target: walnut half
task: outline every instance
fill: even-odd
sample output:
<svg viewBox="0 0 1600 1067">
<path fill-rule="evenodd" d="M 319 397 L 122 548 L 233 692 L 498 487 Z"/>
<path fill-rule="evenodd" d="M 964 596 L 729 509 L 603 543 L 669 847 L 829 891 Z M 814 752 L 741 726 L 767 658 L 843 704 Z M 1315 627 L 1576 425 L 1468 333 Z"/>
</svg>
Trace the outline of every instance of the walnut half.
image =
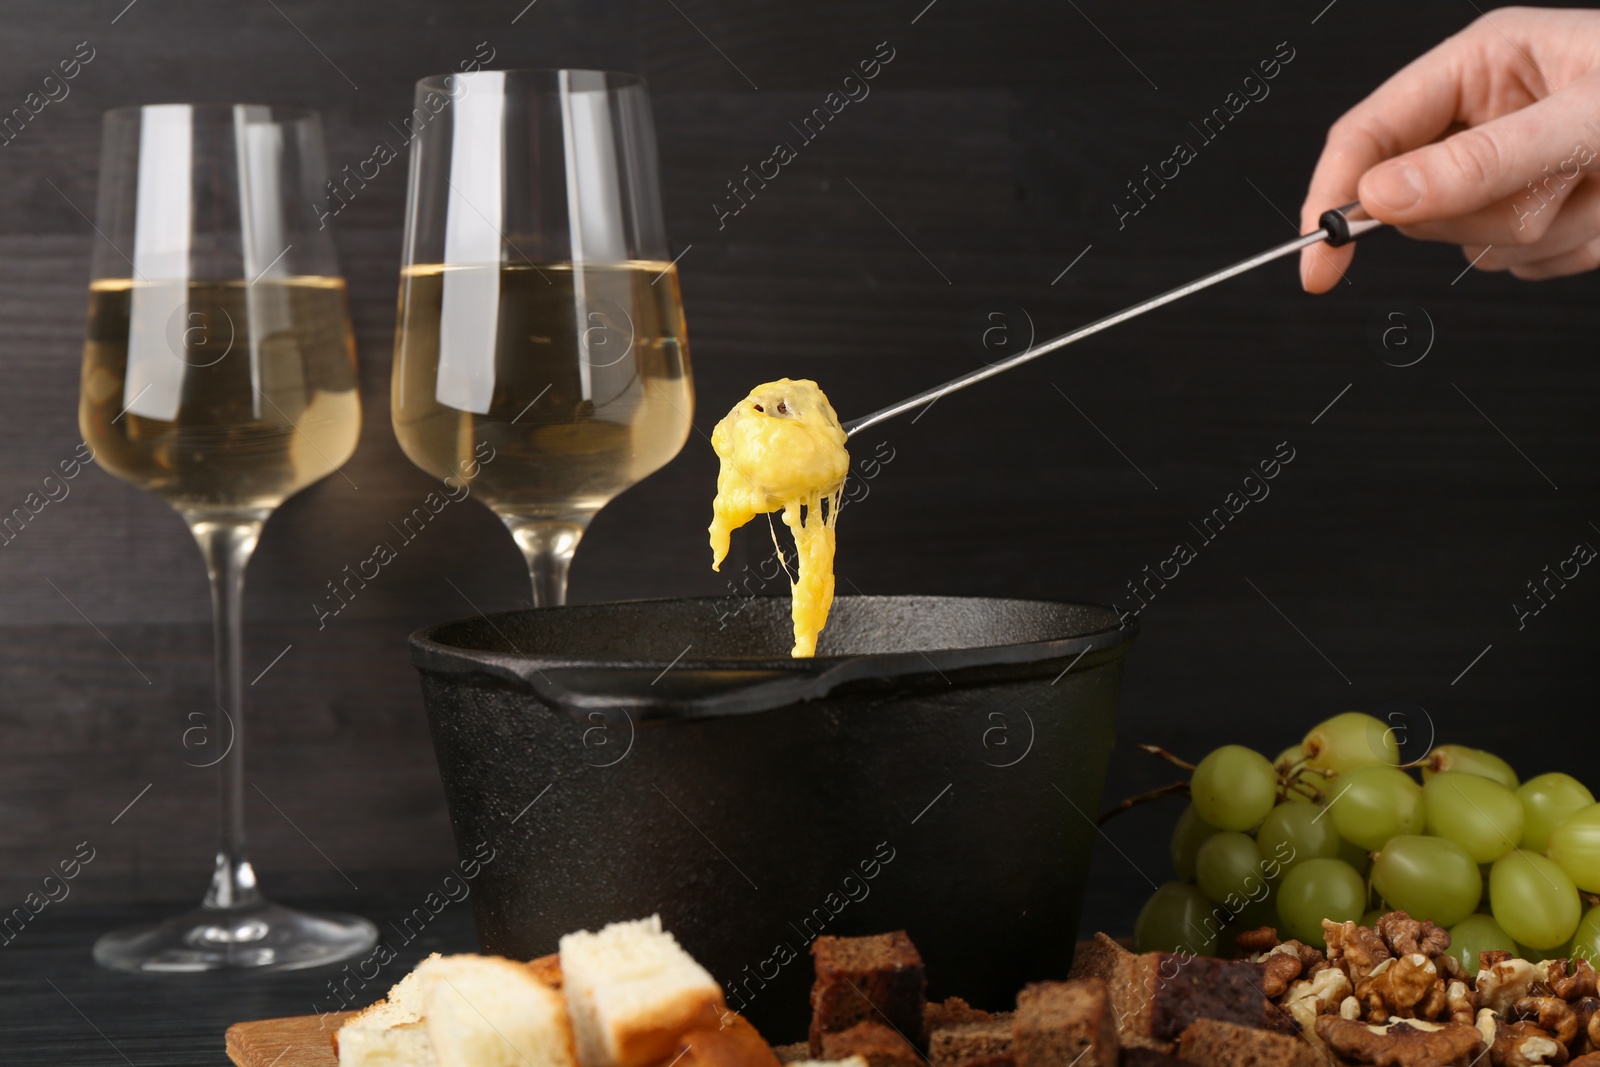
<svg viewBox="0 0 1600 1067">
<path fill-rule="evenodd" d="M 1588 960 L 1580 956 L 1570 960 L 1573 967 L 1571 974 L 1558 974 L 1552 983 L 1554 994 L 1565 1001 L 1571 1002 L 1600 995 L 1600 989 L 1597 989 L 1597 974 Z"/>
<path fill-rule="evenodd" d="M 1280 942 L 1276 929 L 1270 926 L 1263 926 L 1253 930 L 1241 932 L 1235 936 L 1235 942 L 1241 950 L 1247 953 L 1264 953 L 1276 947 Z"/>
<path fill-rule="evenodd" d="M 1579 1053 L 1600 1051 L 1600 999 L 1590 995 L 1570 1003 L 1578 1020 L 1580 1037 L 1573 1051 Z"/>
<path fill-rule="evenodd" d="M 1434 962 L 1422 953 L 1410 953 L 1383 962 L 1355 986 L 1355 994 L 1367 1008 L 1367 1017 L 1371 1022 L 1382 1023 L 1393 1017 L 1435 1020 L 1445 1013 L 1448 994 Z"/>
<path fill-rule="evenodd" d="M 1354 921 L 1339 923 L 1324 919 L 1322 923 L 1327 947 L 1327 960 L 1345 970 L 1351 982 L 1357 985 L 1393 955 L 1387 945 L 1375 930 L 1360 926 Z"/>
<path fill-rule="evenodd" d="M 1519 999 L 1513 1006 L 1513 1018 L 1534 1021 L 1564 1046 L 1569 1046 L 1579 1033 L 1579 1020 L 1573 1009 L 1563 1000 L 1553 997 L 1532 996 Z"/>
<path fill-rule="evenodd" d="M 1457 1022 L 1433 1023 L 1420 1020 L 1401 1020 L 1382 1026 L 1331 1016 L 1318 1017 L 1315 1030 L 1328 1047 L 1349 1060 L 1374 1067 L 1438 1067 L 1442 1065 L 1465 1065 L 1480 1053 L 1484 1046 L 1477 1027 Z"/>
<path fill-rule="evenodd" d="M 1507 958 L 1494 961 L 1489 967 L 1481 969 L 1476 984 L 1476 988 L 1480 1005 L 1503 1015 L 1507 1014 L 1516 1001 L 1530 994 L 1538 975 L 1533 964 L 1522 958 Z M 1492 953 L 1485 952 L 1482 956 L 1486 962 Z"/>
<path fill-rule="evenodd" d="M 1270 999 L 1275 999 L 1283 994 L 1292 982 L 1300 976 L 1303 966 L 1301 959 L 1295 953 L 1274 951 L 1263 958 L 1264 973 L 1262 977 L 1261 992 Z"/>
<path fill-rule="evenodd" d="M 1448 950 L 1450 943 L 1449 933 L 1432 922 L 1415 920 L 1406 911 L 1392 911 L 1382 916 L 1376 923 L 1377 931 L 1396 957 L 1420 952 L 1430 958 L 1440 956 Z"/>
<path fill-rule="evenodd" d="M 1568 1059 L 1568 1050 L 1549 1033 L 1530 1020 L 1501 1024 L 1496 1027 L 1494 1043 L 1490 1051 L 1490 1061 L 1493 1067 L 1537 1067 L 1566 1064 Z"/>
<path fill-rule="evenodd" d="M 1353 1001 L 1350 983 L 1342 971 L 1334 967 L 1328 967 L 1309 978 L 1294 982 L 1289 988 L 1281 1003 L 1308 1039 L 1317 1044 L 1314 1027 L 1317 1016 L 1338 1010 L 1345 1000 Z M 1355 1009 L 1359 1015 L 1359 1003 Z"/>
</svg>

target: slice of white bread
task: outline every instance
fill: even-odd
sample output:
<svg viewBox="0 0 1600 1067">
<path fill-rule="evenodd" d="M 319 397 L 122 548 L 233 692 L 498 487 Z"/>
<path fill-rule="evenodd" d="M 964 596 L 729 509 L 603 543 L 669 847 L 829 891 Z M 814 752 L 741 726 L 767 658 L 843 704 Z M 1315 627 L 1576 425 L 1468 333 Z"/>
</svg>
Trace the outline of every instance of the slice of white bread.
<svg viewBox="0 0 1600 1067">
<path fill-rule="evenodd" d="M 597 933 L 585 931 L 564 935 L 559 942 L 563 989 L 582 1067 L 643 1067 L 672 1058 L 683 1049 L 679 1039 L 686 1031 L 716 1027 L 725 1007 L 721 990 L 713 978 L 662 927 L 658 914 L 647 919 L 610 924 Z"/>
<path fill-rule="evenodd" d="M 340 1067 L 439 1067 L 426 1027 L 422 1022 L 411 1022 L 384 1028 L 341 1028 L 337 1035 L 336 1046 Z"/>
<path fill-rule="evenodd" d="M 497 957 L 458 955 L 443 957 L 434 952 L 392 988 L 387 996 L 349 1019 L 334 1036 L 340 1067 L 498 1067 L 502 1063 L 519 1067 L 576 1067 L 571 1031 L 559 991 L 561 975 L 554 955 L 524 965 Z"/>
<path fill-rule="evenodd" d="M 371 1005 L 346 1021 L 333 1038 L 340 1067 L 437 1067 L 437 1061 L 425 1026 L 421 1021 L 424 1007 L 423 994 L 417 971 L 412 971 L 391 988 L 387 997 Z M 419 968 L 439 959 L 440 955 L 434 952 Z"/>
<path fill-rule="evenodd" d="M 576 1067 L 573 1038 L 562 995 L 535 975 L 527 965 L 497 957 L 458 956 L 427 961 L 415 972 L 424 994 L 423 1018 L 439 1067 Z"/>
</svg>

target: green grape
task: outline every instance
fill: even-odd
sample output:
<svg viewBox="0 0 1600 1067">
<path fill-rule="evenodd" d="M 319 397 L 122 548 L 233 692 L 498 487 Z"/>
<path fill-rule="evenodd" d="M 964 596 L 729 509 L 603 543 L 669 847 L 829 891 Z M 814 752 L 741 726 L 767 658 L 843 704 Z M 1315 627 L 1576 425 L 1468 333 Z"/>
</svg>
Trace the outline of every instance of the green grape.
<svg viewBox="0 0 1600 1067">
<path fill-rule="evenodd" d="M 1490 863 L 1515 848 L 1523 836 L 1524 809 L 1512 790 L 1492 779 L 1463 771 L 1444 771 L 1430 776 L 1422 790 L 1428 833 L 1454 842 L 1464 848 L 1476 863 Z"/>
<path fill-rule="evenodd" d="M 1195 858 L 1201 844 L 1218 830 L 1201 819 L 1192 802 L 1185 808 L 1174 829 L 1169 848 L 1170 857 L 1175 872 L 1180 880 L 1191 883 L 1195 877 Z"/>
<path fill-rule="evenodd" d="M 1399 744 L 1387 723 L 1364 713 L 1352 711 L 1334 716 L 1313 728 L 1301 742 L 1310 767 L 1317 770 L 1341 774 L 1359 767 L 1377 764 L 1394 766 L 1399 763 Z"/>
<path fill-rule="evenodd" d="M 1261 857 L 1254 840 L 1244 833 L 1225 831 L 1210 836 L 1201 846 L 1196 857 L 1196 879 L 1198 887 L 1208 898 L 1231 909 L 1242 906 L 1242 902 L 1261 890 L 1267 882 L 1261 871 Z"/>
<path fill-rule="evenodd" d="M 1546 854 L 1568 874 L 1581 891 L 1600 894 L 1600 803 L 1574 811 L 1556 825 L 1549 838 Z"/>
<path fill-rule="evenodd" d="M 1548 845 L 1550 834 L 1558 823 L 1571 813 L 1595 803 L 1594 795 L 1581 783 L 1567 774 L 1552 772 L 1531 779 L 1518 788 L 1516 793 L 1524 808 L 1524 827 L 1520 848 L 1542 853 Z"/>
<path fill-rule="evenodd" d="M 1495 862 L 1490 874 L 1490 894 L 1492 914 L 1501 928 L 1518 942 L 1534 949 L 1553 949 L 1572 937 L 1579 923 L 1581 906 L 1576 887 L 1569 876 L 1549 858 L 1524 850 L 1514 850 Z"/>
<path fill-rule="evenodd" d="M 1306 766 L 1304 748 L 1298 744 L 1282 751 L 1274 762 L 1275 771 L 1285 782 L 1284 795 L 1287 800 L 1310 804 L 1318 802 L 1310 793 L 1327 795 L 1327 778 Z"/>
<path fill-rule="evenodd" d="M 1415 835 L 1402 835 L 1392 838 L 1373 861 L 1372 885 L 1393 908 L 1406 911 L 1416 920 L 1430 920 L 1446 928 L 1462 921 L 1474 912 L 1481 898 L 1482 878 L 1477 865 L 1462 846 L 1444 838 Z"/>
<path fill-rule="evenodd" d="M 1133 931 L 1135 950 L 1140 953 L 1154 951 L 1181 952 L 1199 956 L 1216 955 L 1217 934 L 1221 924 L 1214 912 L 1214 905 L 1196 888 L 1181 882 L 1168 882 L 1161 886 L 1145 903 L 1135 923 Z"/>
<path fill-rule="evenodd" d="M 1256 834 L 1256 841 L 1265 874 L 1274 879 L 1298 863 L 1312 858 L 1338 858 L 1342 843 L 1331 819 L 1322 817 L 1325 810 L 1317 806 L 1286 801 L 1276 806 L 1263 821 Z"/>
<path fill-rule="evenodd" d="M 1348 864 L 1364 877 L 1369 873 L 1372 863 L 1372 856 L 1370 852 L 1342 839 L 1337 858 Z M 1323 821 L 1332 821 L 1331 817 Z"/>
<path fill-rule="evenodd" d="M 1334 782 L 1334 794 L 1329 800 L 1328 810 L 1338 833 L 1342 838 L 1364 849 L 1377 851 L 1393 836 L 1420 832 L 1424 823 L 1421 788 L 1407 773 L 1395 767 L 1384 765 L 1368 765 L 1343 774 Z"/>
<path fill-rule="evenodd" d="M 1480 968 L 1480 952 L 1493 950 L 1516 951 L 1517 947 L 1514 941 L 1495 921 L 1491 915 L 1472 914 L 1449 928 L 1451 941 L 1448 952 L 1458 959 L 1469 976 L 1476 977 Z"/>
<path fill-rule="evenodd" d="M 1215 750 L 1202 759 L 1193 772 L 1191 782 L 1191 799 L 1198 813 L 1205 822 L 1222 830 L 1243 831 L 1255 826 L 1274 807 L 1277 784 L 1276 773 L 1264 756 L 1244 746 L 1228 745 Z"/>
<path fill-rule="evenodd" d="M 1277 893 L 1280 929 L 1302 942 L 1320 948 L 1326 947 L 1321 921 L 1325 918 L 1337 922 L 1357 920 L 1365 913 L 1367 899 L 1367 888 L 1361 876 L 1347 864 L 1335 859 L 1311 859 L 1298 865 L 1284 876 Z"/>
<path fill-rule="evenodd" d="M 1491 779 L 1512 790 L 1518 789 L 1519 781 L 1513 768 L 1504 760 L 1489 752 L 1464 746 L 1447 744 L 1434 747 L 1422 762 L 1422 774 L 1425 784 L 1436 774 L 1443 772 L 1457 772 L 1468 773 Z"/>
<path fill-rule="evenodd" d="M 1358 925 L 1366 927 L 1371 927 L 1375 928 L 1378 922 L 1386 912 L 1383 908 L 1375 908 L 1364 913 L 1358 921 Z"/>
<path fill-rule="evenodd" d="M 1588 910 L 1581 919 L 1577 930 L 1571 942 L 1571 956 L 1587 959 L 1592 965 L 1600 965 L 1600 905 Z"/>
</svg>

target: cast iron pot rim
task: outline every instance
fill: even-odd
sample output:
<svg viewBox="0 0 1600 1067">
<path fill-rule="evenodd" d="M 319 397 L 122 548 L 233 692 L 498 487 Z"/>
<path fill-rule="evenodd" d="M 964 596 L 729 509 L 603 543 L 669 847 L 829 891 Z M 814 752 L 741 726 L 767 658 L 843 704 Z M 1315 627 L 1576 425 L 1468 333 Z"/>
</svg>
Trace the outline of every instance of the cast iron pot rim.
<svg viewBox="0 0 1600 1067">
<path fill-rule="evenodd" d="M 580 719 L 593 710 L 636 712 L 640 721 L 675 721 L 763 711 L 801 701 L 821 699 L 839 686 L 853 681 L 899 679 L 921 674 L 1048 661 L 1126 646 L 1139 633 L 1137 618 L 1086 633 L 1038 641 L 953 648 L 795 658 L 731 658 L 612 660 L 516 654 L 463 649 L 434 639 L 440 629 L 483 620 L 498 631 L 495 620 L 546 612 L 663 603 L 716 605 L 723 597 L 644 598 L 557 607 L 522 609 L 459 619 L 423 627 L 409 636 L 413 663 L 419 670 L 449 675 L 484 674 L 506 681 L 551 707 Z M 667 691 L 640 696 L 575 691 L 556 680 L 588 671 L 643 671 L 664 673 L 669 667 L 676 672 L 731 672 L 750 681 L 706 696 L 685 697 Z M 1120 620 L 1121 615 L 1108 605 L 1037 598 L 945 596 L 856 596 L 836 597 L 838 602 L 936 600 L 1094 608 Z"/>
</svg>

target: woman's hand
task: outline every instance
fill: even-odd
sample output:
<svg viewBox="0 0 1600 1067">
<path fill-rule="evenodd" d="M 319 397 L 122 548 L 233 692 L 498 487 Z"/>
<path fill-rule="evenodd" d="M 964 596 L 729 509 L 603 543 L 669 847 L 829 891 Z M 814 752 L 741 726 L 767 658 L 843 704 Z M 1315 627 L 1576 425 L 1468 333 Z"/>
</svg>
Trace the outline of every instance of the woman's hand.
<svg viewBox="0 0 1600 1067">
<path fill-rule="evenodd" d="M 1600 266 L 1600 177 L 1585 177 L 1600 172 L 1600 11 L 1505 8 L 1491 11 L 1398 72 L 1331 127 L 1301 211 L 1302 232 L 1314 231 L 1321 212 L 1356 199 L 1375 217 L 1415 238 L 1456 243 L 1479 270 L 1508 271 L 1521 279 L 1543 279 L 1584 272 Z M 1301 274 L 1305 290 L 1320 294 L 1336 285 L 1354 254 L 1354 247 L 1317 245 L 1302 251 Z"/>
</svg>

